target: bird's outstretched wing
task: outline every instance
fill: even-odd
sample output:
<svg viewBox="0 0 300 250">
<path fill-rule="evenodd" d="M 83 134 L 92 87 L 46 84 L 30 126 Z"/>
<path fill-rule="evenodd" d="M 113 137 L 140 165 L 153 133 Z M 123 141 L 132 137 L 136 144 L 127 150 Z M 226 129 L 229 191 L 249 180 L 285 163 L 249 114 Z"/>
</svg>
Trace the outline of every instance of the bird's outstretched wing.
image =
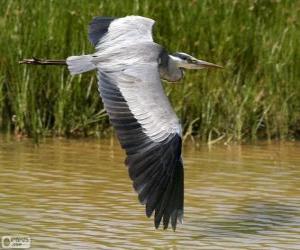
<svg viewBox="0 0 300 250">
<path fill-rule="evenodd" d="M 97 48 L 98 42 L 112 41 L 112 40 L 116 43 L 121 44 L 119 43 L 137 42 L 136 38 L 137 39 L 142 40 L 153 41 L 152 34 L 152 27 L 155 22 L 151 19 L 143 17 L 137 16 L 128 16 L 124 18 L 100 17 L 95 17 L 91 22 L 89 26 L 89 39 L 93 45 Z"/>
<path fill-rule="evenodd" d="M 183 167 L 181 157 L 181 136 L 177 131 L 180 129 L 178 124 L 169 122 L 170 113 L 169 106 L 165 104 L 166 99 L 161 102 L 161 97 L 163 93 L 157 69 L 154 65 L 143 65 L 130 67 L 122 71 L 113 72 L 99 71 L 100 78 L 99 89 L 105 108 L 116 131 L 121 144 L 126 151 L 127 155 L 126 164 L 135 189 L 138 193 L 140 202 L 146 205 L 146 213 L 149 218 L 154 210 L 155 212 L 155 226 L 158 227 L 163 216 L 164 229 L 168 227 L 170 217 L 171 218 L 172 226 L 175 230 L 177 218 L 181 219 L 183 212 Z M 145 76 L 154 74 L 156 79 L 145 77 Z"/>
<path fill-rule="evenodd" d="M 133 181 L 133 185 L 138 194 L 140 202 L 146 205 L 146 214 L 149 218 L 155 211 L 155 226 L 158 227 L 163 219 L 164 228 L 168 227 L 170 221 L 175 231 L 177 220 L 181 221 L 183 214 L 183 166 L 181 156 L 181 127 L 179 121 L 170 104 L 164 92 L 161 82 L 158 67 L 158 57 L 163 50 L 149 38 L 154 20 L 140 17 L 127 17 L 114 20 L 110 25 L 107 32 L 97 43 L 97 52 L 95 53 L 99 78 L 99 91 L 110 120 L 116 131 L 122 147 L 126 150 L 127 158 L 125 162 L 128 167 L 130 177 Z"/>
</svg>

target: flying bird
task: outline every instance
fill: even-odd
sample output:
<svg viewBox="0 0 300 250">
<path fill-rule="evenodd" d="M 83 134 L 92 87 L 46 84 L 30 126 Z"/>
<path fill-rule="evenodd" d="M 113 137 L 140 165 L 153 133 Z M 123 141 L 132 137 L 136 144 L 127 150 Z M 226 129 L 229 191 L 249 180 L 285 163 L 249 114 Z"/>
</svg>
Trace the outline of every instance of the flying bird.
<svg viewBox="0 0 300 250">
<path fill-rule="evenodd" d="M 149 18 L 138 16 L 127 16 L 122 18 L 100 17 L 94 18 L 89 26 L 89 40 L 95 46 L 96 52 L 92 54 L 69 57 L 65 60 L 54 60 L 26 59 L 20 62 L 28 64 L 43 64 L 47 65 L 66 64 L 72 76 L 96 69 L 99 81 L 99 92 L 111 123 L 115 129 L 122 148 L 126 151 L 127 157 L 125 161 L 134 188 L 138 195 L 139 201 L 145 205 L 146 214 L 149 218 L 154 212 L 154 224 L 157 229 L 162 222 L 164 230 L 171 224 L 174 231 L 178 221 L 182 223 L 184 208 L 184 172 L 181 154 L 182 142 L 182 130 L 180 122 L 173 109 L 163 89 L 161 79 L 171 82 L 175 82 L 183 79 L 183 69 L 223 68 L 218 65 L 197 59 L 190 55 L 180 52 L 169 54 L 166 49 L 153 41 L 152 31 L 155 21 Z"/>
</svg>

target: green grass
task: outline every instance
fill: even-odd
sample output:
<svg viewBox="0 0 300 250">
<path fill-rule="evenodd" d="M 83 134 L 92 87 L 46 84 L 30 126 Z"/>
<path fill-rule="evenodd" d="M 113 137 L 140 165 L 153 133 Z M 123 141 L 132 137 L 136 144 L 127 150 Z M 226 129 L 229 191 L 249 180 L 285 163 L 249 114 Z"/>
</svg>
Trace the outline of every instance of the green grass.
<svg viewBox="0 0 300 250">
<path fill-rule="evenodd" d="M 74 135 L 99 136 L 112 133 L 97 91 L 97 83 L 96 74 L 92 72 L 79 76 L 71 77 L 65 67 L 50 67 L 17 65 L 20 59 L 34 57 L 58 59 L 73 55 L 92 52 L 93 48 L 87 38 L 87 25 L 94 16 L 122 16 L 134 14 L 151 17 L 157 21 L 154 34 L 156 41 L 166 47 L 170 52 L 184 51 L 202 59 L 224 65 L 226 70 L 218 71 L 187 71 L 184 80 L 178 84 L 165 84 L 166 90 L 178 115 L 182 121 L 186 138 L 192 137 L 212 142 L 217 139 L 240 141 L 252 139 L 296 139 L 300 134 L 300 2 L 296 0 L 243 1 L 219 0 L 120 1 L 40 0 L 1 0 L 0 19 L 0 126 L 3 131 L 25 134 L 33 137 L 54 135 L 63 136 Z"/>
</svg>

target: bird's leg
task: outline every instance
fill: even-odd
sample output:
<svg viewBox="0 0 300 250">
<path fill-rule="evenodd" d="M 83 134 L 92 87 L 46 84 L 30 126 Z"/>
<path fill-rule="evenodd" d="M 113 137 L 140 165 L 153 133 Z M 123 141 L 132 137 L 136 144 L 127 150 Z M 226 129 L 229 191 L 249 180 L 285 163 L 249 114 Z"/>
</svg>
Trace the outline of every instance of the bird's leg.
<svg viewBox="0 0 300 250">
<path fill-rule="evenodd" d="M 42 65 L 67 65 L 66 60 L 53 60 L 43 59 L 39 59 L 34 57 L 31 59 L 24 59 L 21 61 L 19 61 L 19 64 L 25 64 Z"/>
</svg>

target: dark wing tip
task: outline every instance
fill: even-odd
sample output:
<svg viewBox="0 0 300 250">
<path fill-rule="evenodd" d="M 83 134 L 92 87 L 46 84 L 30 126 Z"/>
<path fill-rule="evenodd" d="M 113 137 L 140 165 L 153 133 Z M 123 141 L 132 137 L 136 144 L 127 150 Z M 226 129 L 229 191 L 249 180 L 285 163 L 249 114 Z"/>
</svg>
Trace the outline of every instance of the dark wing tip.
<svg viewBox="0 0 300 250">
<path fill-rule="evenodd" d="M 155 210 L 155 226 L 157 229 L 162 219 L 163 221 L 163 228 L 164 230 L 168 228 L 171 219 L 171 225 L 174 232 L 176 230 L 177 222 L 182 223 L 183 215 L 183 210 L 184 188 L 184 176 L 183 167 L 181 159 L 177 162 L 177 165 L 171 177 L 171 180 L 164 195 L 160 205 Z"/>
<path fill-rule="evenodd" d="M 116 19 L 117 18 L 111 17 L 96 17 L 90 22 L 89 27 L 89 31 L 88 33 L 90 42 L 95 46 L 96 46 L 99 41 L 105 34 L 108 30 L 108 28 L 112 21 Z"/>
<path fill-rule="evenodd" d="M 154 219 L 155 228 L 158 228 L 162 221 L 163 229 L 167 229 L 170 223 L 175 232 L 177 221 L 182 222 L 183 210 L 184 186 L 184 175 L 183 166 L 181 158 L 181 137 L 177 134 L 173 134 L 168 137 L 164 143 L 153 145 L 153 147 L 144 152 L 133 155 L 129 155 L 126 162 L 129 167 L 129 173 L 132 180 L 134 189 L 138 192 L 139 201 L 145 205 L 146 216 L 149 217 L 155 212 Z"/>
</svg>

